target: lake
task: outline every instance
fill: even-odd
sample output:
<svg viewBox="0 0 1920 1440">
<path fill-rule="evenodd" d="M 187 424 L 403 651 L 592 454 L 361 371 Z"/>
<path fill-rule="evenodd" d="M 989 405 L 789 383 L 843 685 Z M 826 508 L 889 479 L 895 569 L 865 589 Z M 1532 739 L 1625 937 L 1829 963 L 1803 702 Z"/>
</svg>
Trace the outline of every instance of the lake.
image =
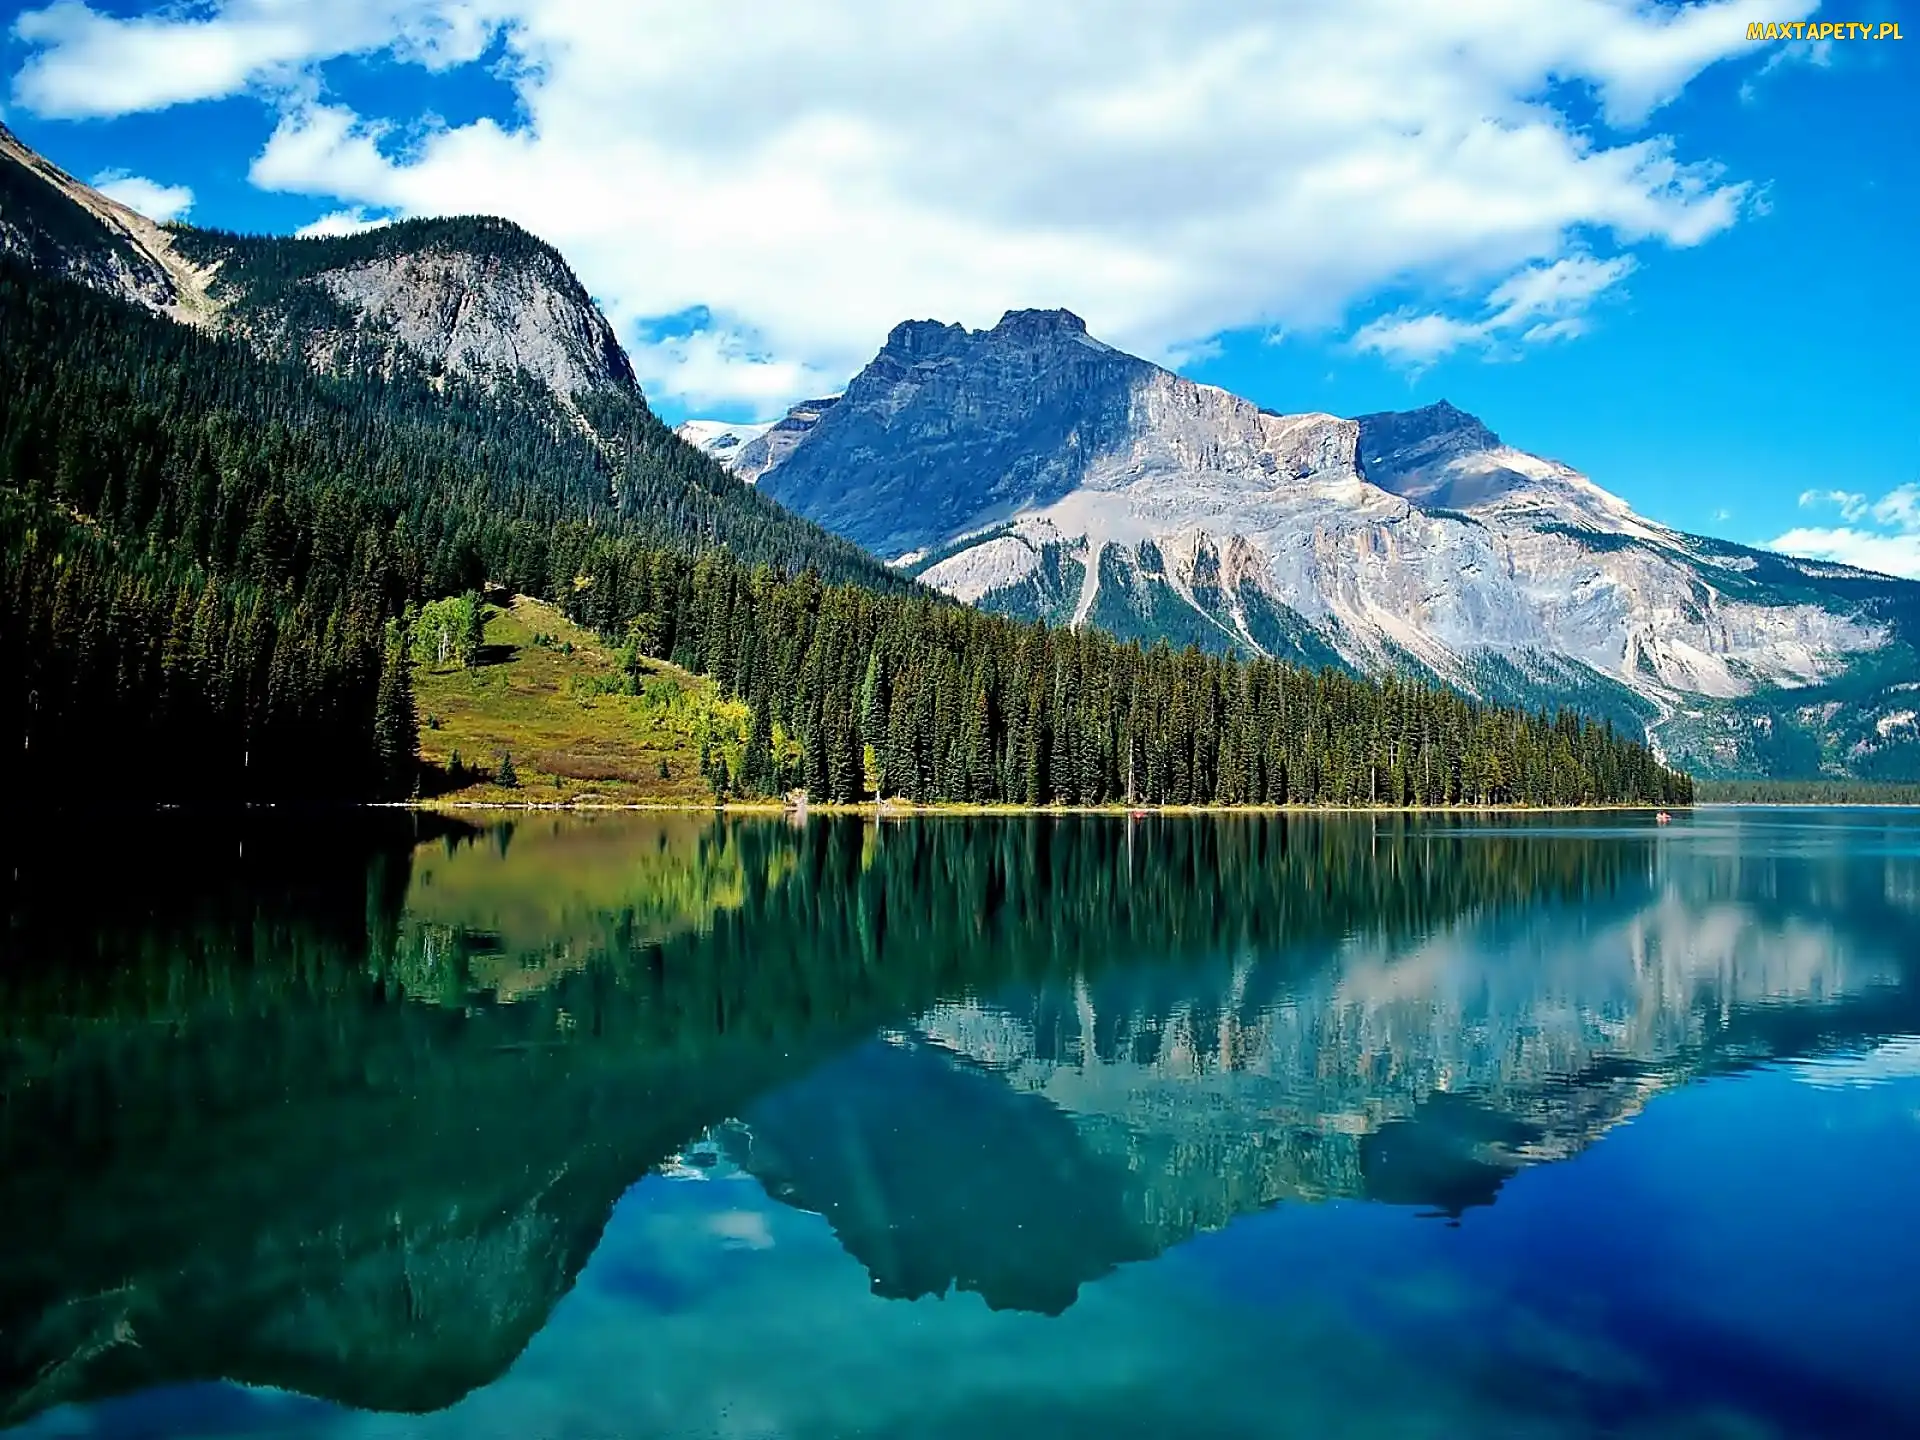
<svg viewBox="0 0 1920 1440">
<path fill-rule="evenodd" d="M 1920 1434 L 1920 815 L 1896 810 L 1700 810 L 1658 827 L 1647 815 L 820 818 L 531 814 L 480 824 L 403 813 L 11 827 L 0 976 L 0 1429 L 23 1436 L 1662 1436 Z"/>
</svg>

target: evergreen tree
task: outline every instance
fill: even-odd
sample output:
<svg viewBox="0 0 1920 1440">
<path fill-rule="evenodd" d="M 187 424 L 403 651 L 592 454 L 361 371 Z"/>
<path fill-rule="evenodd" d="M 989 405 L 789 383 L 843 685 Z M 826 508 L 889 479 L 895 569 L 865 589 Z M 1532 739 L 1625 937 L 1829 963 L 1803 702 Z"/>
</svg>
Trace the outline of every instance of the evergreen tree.
<svg viewBox="0 0 1920 1440">
<path fill-rule="evenodd" d="M 418 743 L 416 717 L 408 665 L 403 644 L 396 632 L 384 648 L 383 663 L 376 699 L 374 721 L 375 738 L 374 751 L 380 770 L 380 788 L 388 797 L 399 798 L 412 793 L 418 775 Z"/>
</svg>

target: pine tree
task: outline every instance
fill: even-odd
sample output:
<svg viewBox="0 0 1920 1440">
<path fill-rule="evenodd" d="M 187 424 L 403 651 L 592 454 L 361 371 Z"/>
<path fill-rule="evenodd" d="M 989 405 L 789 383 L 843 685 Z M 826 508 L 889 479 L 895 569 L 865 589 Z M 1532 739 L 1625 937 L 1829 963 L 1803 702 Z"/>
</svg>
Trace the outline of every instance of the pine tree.
<svg viewBox="0 0 1920 1440">
<path fill-rule="evenodd" d="M 417 725 L 408 664 L 397 627 L 385 647 L 374 713 L 374 751 L 379 768 L 379 786 L 382 793 L 393 799 L 411 794 L 417 777 L 418 761 Z"/>
</svg>

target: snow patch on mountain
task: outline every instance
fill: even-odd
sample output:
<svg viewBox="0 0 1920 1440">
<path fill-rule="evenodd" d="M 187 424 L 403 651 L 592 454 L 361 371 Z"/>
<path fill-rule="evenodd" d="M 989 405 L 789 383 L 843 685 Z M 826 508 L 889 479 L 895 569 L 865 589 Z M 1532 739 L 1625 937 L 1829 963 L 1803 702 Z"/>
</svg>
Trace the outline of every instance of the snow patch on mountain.
<svg viewBox="0 0 1920 1440">
<path fill-rule="evenodd" d="M 675 434 L 696 448 L 724 463 L 734 458 L 743 447 L 758 439 L 771 429 L 774 422 L 740 424 L 712 420 L 690 419 L 675 427 Z"/>
<path fill-rule="evenodd" d="M 809 434 L 821 419 L 842 397 L 835 395 L 803 401 L 795 405 L 779 420 L 763 426 L 747 427 L 755 431 L 738 446 L 727 450 L 701 446 L 748 484 L 755 484 L 762 475 L 780 465 Z M 681 429 L 706 426 L 713 423 L 691 420 L 683 423 Z M 743 427 L 729 427 L 737 434 Z"/>
</svg>

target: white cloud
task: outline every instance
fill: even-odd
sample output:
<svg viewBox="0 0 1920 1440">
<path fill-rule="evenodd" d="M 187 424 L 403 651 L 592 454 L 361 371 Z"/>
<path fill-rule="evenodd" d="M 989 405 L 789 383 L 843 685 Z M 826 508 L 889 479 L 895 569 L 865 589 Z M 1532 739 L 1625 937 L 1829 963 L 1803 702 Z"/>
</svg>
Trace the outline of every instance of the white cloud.
<svg viewBox="0 0 1920 1440">
<path fill-rule="evenodd" d="M 331 211 L 295 231 L 295 235 L 301 238 L 329 237 L 361 233 L 391 223 L 387 217 L 368 216 L 361 206 L 348 209 Z"/>
<path fill-rule="evenodd" d="M 757 415 L 777 416 L 797 396 L 830 393 L 838 389 L 843 377 L 815 370 L 801 363 L 755 351 L 739 334 L 706 328 L 692 333 L 662 338 L 643 337 L 627 347 L 642 386 L 651 395 L 669 394 L 694 407 L 747 406 Z"/>
<path fill-rule="evenodd" d="M 1406 310 L 1371 321 L 1357 332 L 1353 340 L 1355 348 L 1413 366 L 1425 365 L 1459 348 L 1480 343 L 1484 337 L 1482 326 L 1436 314 L 1417 315 Z"/>
<path fill-rule="evenodd" d="M 1366 324 L 1353 337 L 1354 348 L 1412 366 L 1424 366 L 1455 350 L 1465 348 L 1491 348 L 1505 344 L 1534 345 L 1578 337 L 1588 328 L 1583 313 L 1599 296 L 1635 269 L 1637 262 L 1628 254 L 1605 260 L 1576 253 L 1548 264 L 1523 268 L 1495 286 L 1486 298 L 1481 316 L 1472 320 L 1401 310 Z"/>
<path fill-rule="evenodd" d="M 1827 490 L 1810 489 L 1801 493 L 1797 500 L 1801 508 L 1814 508 L 1831 505 L 1839 510 L 1843 519 L 1850 523 L 1858 521 L 1865 516 L 1869 508 L 1866 497 L 1862 494 L 1835 489 Z"/>
<path fill-rule="evenodd" d="M 1885 574 L 1920 579 L 1920 534 L 1879 534 L 1850 527 L 1835 528 L 1800 528 L 1788 531 L 1771 542 L 1769 548 L 1791 555 L 1834 561 Z"/>
<path fill-rule="evenodd" d="M 1226 329 L 1324 331 L 1388 288 L 1426 301 L 1363 331 L 1383 353 L 1432 355 L 1461 344 L 1536 343 L 1577 334 L 1583 307 L 1630 269 L 1637 246 L 1698 244 L 1740 217 L 1749 189 L 1642 125 L 1708 64 L 1750 53 L 1745 24 L 1811 12 L 1815 0 L 1711 0 L 1674 9 L 1633 0 L 1348 0 L 1219 0 L 1205 16 L 1155 0 L 994 0 L 902 6 L 895 0 L 706 0 L 224 0 L 122 20 L 63 0 L 16 23 L 31 52 L 13 96 L 43 114 L 112 114 L 249 90 L 273 96 L 283 118 L 251 172 L 258 185 L 401 216 L 489 211 L 512 217 L 561 247 L 627 337 L 649 334 L 648 320 L 704 306 L 713 317 L 705 342 L 676 341 L 651 359 L 663 384 L 740 385 L 751 400 L 780 376 L 844 378 L 900 319 L 923 315 L 989 325 L 1008 307 L 1068 305 L 1105 339 L 1160 358 L 1189 354 Z M 330 56 L 380 51 L 434 67 L 470 61 L 498 36 L 517 117 L 448 127 L 415 114 L 358 115 L 325 101 L 312 67 Z M 1554 106 L 1549 96 L 1589 92 L 1615 129 L 1594 129 Z M 1417 314 L 1449 296 L 1470 318 Z"/>
<path fill-rule="evenodd" d="M 1881 525 L 1893 527 L 1908 533 L 1920 533 L 1920 485 L 1909 484 L 1892 490 L 1872 507 L 1872 517 Z"/>
<path fill-rule="evenodd" d="M 1771 548 L 1790 554 L 1832 560 L 1891 575 L 1920 579 L 1920 485 L 1910 484 L 1894 489 L 1870 505 L 1864 495 L 1837 490 L 1804 492 L 1799 501 L 1804 506 L 1832 505 L 1839 509 L 1845 524 L 1835 527 L 1803 527 L 1788 531 L 1771 542 Z"/>
<path fill-rule="evenodd" d="M 1787 65 L 1801 63 L 1817 68 L 1830 68 L 1833 62 L 1834 42 L 1830 40 L 1778 42 L 1772 45 L 1767 59 L 1756 72 L 1744 81 L 1739 92 L 1743 103 L 1752 104 L 1758 99 L 1760 82 Z"/>
<path fill-rule="evenodd" d="M 1184 370 L 1218 358 L 1224 353 L 1224 345 L 1216 336 L 1189 342 L 1176 342 L 1163 350 L 1160 358 L 1170 368 Z"/>
<path fill-rule="evenodd" d="M 383 50 L 435 70 L 477 59 L 506 11 L 483 0 L 218 0 L 206 6 L 157 6 L 148 16 L 118 17 L 93 10 L 84 0 L 54 0 L 54 4 L 18 16 L 12 33 L 36 50 L 13 80 L 13 99 L 42 116 L 74 119 L 128 114 L 235 94 L 252 86 L 285 80 L 316 59 Z"/>
<path fill-rule="evenodd" d="M 90 181 L 94 188 L 109 198 L 161 223 L 184 217 L 194 204 L 194 191 L 183 185 L 167 185 L 117 168 L 99 173 Z"/>
<path fill-rule="evenodd" d="M 1497 286 L 1488 297 L 1495 312 L 1489 323 L 1505 329 L 1539 317 L 1558 319 L 1583 311 L 1596 297 L 1631 272 L 1637 264 L 1629 255 L 1600 260 L 1588 255 L 1574 255 L 1547 265 L 1523 270 Z"/>
</svg>

